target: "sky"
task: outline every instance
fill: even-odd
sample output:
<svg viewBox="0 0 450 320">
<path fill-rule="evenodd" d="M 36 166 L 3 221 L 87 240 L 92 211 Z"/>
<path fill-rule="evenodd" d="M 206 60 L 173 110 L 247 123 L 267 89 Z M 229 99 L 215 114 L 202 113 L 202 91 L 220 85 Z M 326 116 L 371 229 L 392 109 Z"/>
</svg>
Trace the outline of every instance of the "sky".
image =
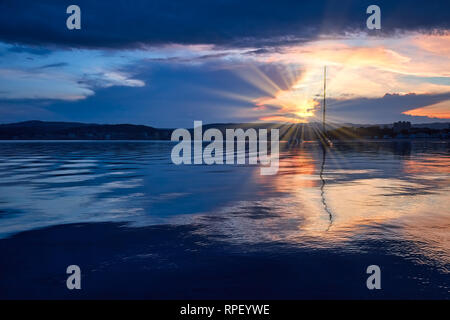
<svg viewBox="0 0 450 320">
<path fill-rule="evenodd" d="M 330 121 L 343 123 L 380 124 L 403 120 L 419 123 L 450 121 L 450 2 L 446 0 L 348 1 L 225 0 L 205 1 L 170 0 L 97 1 L 1 0 L 0 5 L 0 123 L 34 120 L 145 124 L 161 128 L 192 127 L 194 120 L 212 123 L 263 121 L 297 123 L 311 122 L 320 120 L 325 65 L 327 69 L 327 114 Z M 81 30 L 69 30 L 66 26 L 66 7 L 76 3 L 81 9 Z M 366 25 L 368 5 L 377 4 L 381 10 L 381 30 L 369 30 Z"/>
</svg>

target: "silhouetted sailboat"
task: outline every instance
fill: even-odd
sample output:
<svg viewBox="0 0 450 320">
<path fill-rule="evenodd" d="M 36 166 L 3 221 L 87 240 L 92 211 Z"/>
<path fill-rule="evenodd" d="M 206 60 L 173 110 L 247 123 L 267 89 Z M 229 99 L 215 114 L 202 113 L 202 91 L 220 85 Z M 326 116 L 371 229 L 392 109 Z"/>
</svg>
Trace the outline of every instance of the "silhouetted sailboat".
<svg viewBox="0 0 450 320">
<path fill-rule="evenodd" d="M 323 145 L 332 146 L 332 141 L 328 138 L 326 130 L 326 65 L 324 68 L 324 84 L 323 101 L 323 105 L 322 112 L 323 110 L 322 121 L 322 136 L 320 140 L 321 141 Z"/>
<path fill-rule="evenodd" d="M 325 65 L 324 70 L 324 84 L 323 93 L 322 116 L 322 130 L 319 126 L 317 129 L 316 134 L 318 137 L 320 143 L 324 146 L 332 146 L 333 144 L 329 138 L 327 134 L 326 123 L 326 72 L 327 70 Z M 301 144 L 303 141 L 303 130 L 304 128 L 302 124 L 302 131 L 299 135 L 299 124 L 293 126 L 295 128 L 293 133 L 288 141 L 288 146 L 295 146 Z M 314 127 L 317 124 L 313 124 Z"/>
</svg>

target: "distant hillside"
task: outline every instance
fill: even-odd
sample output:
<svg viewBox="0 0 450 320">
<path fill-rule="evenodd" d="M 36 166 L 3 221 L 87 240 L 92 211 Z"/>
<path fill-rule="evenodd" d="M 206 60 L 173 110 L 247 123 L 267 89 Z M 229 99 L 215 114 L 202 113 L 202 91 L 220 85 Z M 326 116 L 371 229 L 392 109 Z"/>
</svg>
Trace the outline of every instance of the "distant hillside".
<svg viewBox="0 0 450 320">
<path fill-rule="evenodd" d="M 97 124 L 88 124 L 76 122 L 51 122 L 35 120 L 31 120 L 31 121 L 20 122 L 7 124 L 0 124 L 0 127 L 5 128 L 14 128 L 19 127 L 23 128 L 25 127 L 29 128 L 38 127 L 44 128 L 52 130 L 57 129 L 61 129 L 77 127 L 86 126 L 92 126 Z"/>
<path fill-rule="evenodd" d="M 157 129 L 152 127 L 141 125 L 120 124 L 112 125 L 90 124 L 63 122 L 28 121 L 17 123 L 0 125 L 0 140 L 166 140 L 170 139 L 172 130 L 164 129 Z"/>
<path fill-rule="evenodd" d="M 49 122 L 32 120 L 34 121 L 30 121 L 0 125 L 0 140 L 170 140 L 173 129 L 159 129 L 142 125 L 120 124 L 111 125 L 97 124 L 88 124 L 73 122 Z M 318 138 L 317 133 L 320 131 L 321 125 L 316 123 L 304 124 L 259 123 L 217 123 L 203 125 L 203 132 L 210 128 L 215 128 L 221 130 L 225 138 L 226 129 L 234 129 L 241 128 L 245 130 L 251 128 L 258 130 L 261 129 L 267 129 L 270 136 L 270 128 L 276 128 L 280 129 L 280 139 L 286 141 L 301 134 L 305 140 L 314 140 Z M 193 129 L 188 129 L 192 134 Z M 328 129 L 332 129 L 329 125 Z"/>
<path fill-rule="evenodd" d="M 413 123 L 410 125 L 414 128 L 424 128 L 440 130 L 445 129 L 449 129 L 450 127 L 450 122 L 435 122 L 431 123 Z M 377 126 L 381 127 L 392 128 L 393 124 L 392 123 L 384 124 L 362 124 L 346 123 L 342 123 L 338 126 L 343 127 L 372 127 Z"/>
<path fill-rule="evenodd" d="M 417 124 L 412 124 L 412 127 L 421 128 L 438 129 L 436 130 L 449 129 L 450 127 L 450 122 L 433 122 L 435 123 Z"/>
<path fill-rule="evenodd" d="M 48 122 L 35 120 L 31 121 L 0 125 L 0 140 L 170 140 L 173 129 L 160 129 L 143 125 L 121 124 L 89 124 L 73 122 Z M 217 123 L 203 125 L 203 132 L 210 128 L 215 128 L 220 130 L 225 138 L 226 129 L 234 129 L 241 128 L 245 130 L 249 128 L 260 129 L 267 129 L 270 136 L 270 128 L 279 128 L 280 140 L 289 141 L 301 138 L 305 140 L 318 140 L 322 130 L 322 123 L 294 124 L 270 123 Z M 364 137 L 381 137 L 385 136 L 394 137 L 391 125 L 327 124 L 327 132 L 333 139 L 352 139 Z M 440 134 L 435 130 L 449 132 L 449 123 L 432 123 L 430 124 L 414 124 L 410 133 Z M 191 134 L 194 129 L 190 128 Z"/>
</svg>

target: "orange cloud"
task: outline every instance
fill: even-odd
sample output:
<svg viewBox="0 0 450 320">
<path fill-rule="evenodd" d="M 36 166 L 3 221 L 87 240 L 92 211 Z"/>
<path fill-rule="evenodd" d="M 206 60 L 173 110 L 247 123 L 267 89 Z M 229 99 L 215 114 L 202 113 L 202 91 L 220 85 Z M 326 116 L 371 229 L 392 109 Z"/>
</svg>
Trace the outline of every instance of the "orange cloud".
<svg viewBox="0 0 450 320">
<path fill-rule="evenodd" d="M 423 77 L 450 77 L 450 33 L 445 33 L 438 35 L 411 34 L 402 37 L 382 38 L 372 38 L 362 35 L 350 39 L 330 40 L 320 40 L 301 46 L 285 47 L 282 51 L 264 56 L 263 61 L 270 62 L 296 63 L 312 67 L 325 65 L 359 69 L 371 68 L 380 71 L 390 72 L 403 75 L 409 75 Z"/>
<path fill-rule="evenodd" d="M 450 119 L 450 100 L 448 100 L 435 104 L 402 112 L 404 114 L 412 116 L 424 116 L 430 118 L 446 119 Z"/>
<path fill-rule="evenodd" d="M 445 55 L 450 56 L 450 33 L 443 33 L 445 34 L 425 35 L 419 35 L 414 37 L 412 41 L 415 45 L 431 53 L 439 55 Z"/>
</svg>

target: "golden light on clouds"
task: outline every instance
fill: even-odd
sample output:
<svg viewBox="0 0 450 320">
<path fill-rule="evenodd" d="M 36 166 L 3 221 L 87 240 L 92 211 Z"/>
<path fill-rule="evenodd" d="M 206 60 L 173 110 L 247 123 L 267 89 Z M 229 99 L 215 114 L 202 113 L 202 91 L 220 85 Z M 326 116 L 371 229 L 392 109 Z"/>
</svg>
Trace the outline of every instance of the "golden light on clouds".
<svg viewBox="0 0 450 320">
<path fill-rule="evenodd" d="M 450 34 L 411 34 L 401 37 L 373 38 L 363 35 L 336 40 L 319 40 L 300 45 L 283 47 L 275 52 L 258 55 L 255 59 L 262 64 L 281 64 L 289 66 L 293 71 L 286 75 L 289 87 L 281 90 L 267 75 L 260 72 L 250 77 L 252 83 L 268 94 L 253 101 L 256 111 L 266 111 L 259 119 L 268 121 L 279 120 L 290 122 L 305 122 L 314 117 L 320 107 L 320 103 L 323 92 L 323 66 L 328 66 L 327 97 L 336 100 L 347 100 L 361 98 L 380 98 L 388 94 L 404 95 L 409 94 L 437 94 L 450 92 Z M 448 119 L 450 114 L 449 101 L 408 111 L 403 114 Z"/>
<path fill-rule="evenodd" d="M 423 116 L 431 118 L 444 119 L 450 119 L 450 100 L 447 100 L 442 102 L 424 107 L 410 110 L 403 112 L 404 114 L 414 116 Z"/>
<path fill-rule="evenodd" d="M 263 108 L 266 106 L 274 106 L 279 108 L 278 112 L 289 115 L 287 118 L 291 120 L 290 122 L 306 122 L 306 118 L 314 116 L 314 112 L 319 104 L 317 101 L 311 99 L 306 96 L 300 91 L 295 88 L 291 90 L 281 90 L 276 93 L 274 97 L 265 97 L 255 100 L 256 108 Z M 275 120 L 275 117 L 268 116 L 261 120 Z"/>
</svg>

